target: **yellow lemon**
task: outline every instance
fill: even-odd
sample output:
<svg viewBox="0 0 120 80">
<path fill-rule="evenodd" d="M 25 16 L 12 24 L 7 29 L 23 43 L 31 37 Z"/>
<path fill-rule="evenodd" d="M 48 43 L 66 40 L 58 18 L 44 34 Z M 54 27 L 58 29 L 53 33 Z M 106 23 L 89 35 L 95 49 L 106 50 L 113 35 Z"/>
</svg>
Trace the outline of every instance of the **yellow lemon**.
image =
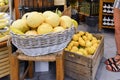
<svg viewBox="0 0 120 80">
<path fill-rule="evenodd" d="M 79 40 L 79 36 L 76 34 L 74 34 L 72 38 L 74 41 L 78 41 Z"/>
<path fill-rule="evenodd" d="M 76 41 L 72 41 L 73 45 L 73 46 L 77 46 L 78 48 L 79 43 Z"/>
<path fill-rule="evenodd" d="M 79 35 L 81 36 L 85 34 L 85 32 L 83 31 L 79 31 Z"/>
<path fill-rule="evenodd" d="M 85 46 L 85 41 L 81 39 L 79 39 L 79 43 L 81 46 Z"/>
<path fill-rule="evenodd" d="M 85 36 L 82 36 L 83 40 L 85 40 L 85 41 L 89 39 Z"/>
<path fill-rule="evenodd" d="M 82 55 L 84 55 L 82 52 L 78 51 L 75 53 Z"/>
<path fill-rule="evenodd" d="M 78 22 L 76 20 L 72 19 L 72 22 L 75 28 L 77 29 L 78 27 Z"/>
<path fill-rule="evenodd" d="M 71 50 L 71 52 L 77 52 L 79 49 L 75 46 L 73 46 Z"/>
</svg>

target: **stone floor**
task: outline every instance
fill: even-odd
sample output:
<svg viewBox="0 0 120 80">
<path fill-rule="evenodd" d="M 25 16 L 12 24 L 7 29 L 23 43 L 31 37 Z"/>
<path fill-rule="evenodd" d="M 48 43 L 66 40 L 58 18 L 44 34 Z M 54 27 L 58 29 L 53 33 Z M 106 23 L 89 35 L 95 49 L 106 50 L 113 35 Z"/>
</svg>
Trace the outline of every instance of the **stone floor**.
<svg viewBox="0 0 120 80">
<path fill-rule="evenodd" d="M 100 63 L 99 67 L 97 71 L 95 80 L 120 80 L 120 72 L 113 72 L 107 71 L 105 67 L 107 66 L 104 64 L 104 62 L 107 58 L 115 56 L 116 52 L 116 48 L 114 36 L 114 30 L 108 29 L 104 29 L 100 32 L 99 33 L 103 35 L 104 35 L 104 55 Z M 54 63 L 50 63 L 50 69 L 52 69 L 48 72 L 40 73 L 35 73 L 35 77 L 32 79 L 30 80 L 55 80 L 55 73 L 54 68 L 55 70 L 55 65 Z M 88 29 L 90 30 L 88 26 L 86 24 L 80 23 L 79 28 L 79 30 L 86 31 L 88 31 Z M 7 77 L 6 75 L 6 77 L 0 79 L 1 80 L 10 80 L 8 75 Z M 73 79 L 67 76 L 65 76 L 65 80 L 73 80 Z M 27 79 L 25 80 L 29 80 L 31 79 Z M 51 74 L 52 72 L 53 74 L 53 75 Z"/>
</svg>

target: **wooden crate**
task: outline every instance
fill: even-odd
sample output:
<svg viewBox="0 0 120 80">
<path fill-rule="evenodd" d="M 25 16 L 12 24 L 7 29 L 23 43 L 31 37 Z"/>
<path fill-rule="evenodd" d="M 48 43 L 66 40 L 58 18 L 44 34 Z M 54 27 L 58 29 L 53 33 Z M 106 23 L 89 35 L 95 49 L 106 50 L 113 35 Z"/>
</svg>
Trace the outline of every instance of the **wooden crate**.
<svg viewBox="0 0 120 80">
<path fill-rule="evenodd" d="M 71 77 L 76 80 L 94 80 L 95 78 L 96 73 L 100 62 L 103 55 L 104 49 L 104 37 L 101 35 L 94 35 L 96 38 L 101 40 L 100 43 L 100 44 L 93 56 L 90 57 L 86 57 L 72 52 L 66 51 L 65 52 L 65 58 L 64 56 L 65 64 L 65 74 Z"/>
<path fill-rule="evenodd" d="M 0 78 L 4 77 L 5 76 L 9 75 L 10 70 L 8 69 L 10 69 L 9 58 L 9 53 L 7 45 L 7 41 L 2 41 L 4 42 L 0 42 Z"/>
</svg>

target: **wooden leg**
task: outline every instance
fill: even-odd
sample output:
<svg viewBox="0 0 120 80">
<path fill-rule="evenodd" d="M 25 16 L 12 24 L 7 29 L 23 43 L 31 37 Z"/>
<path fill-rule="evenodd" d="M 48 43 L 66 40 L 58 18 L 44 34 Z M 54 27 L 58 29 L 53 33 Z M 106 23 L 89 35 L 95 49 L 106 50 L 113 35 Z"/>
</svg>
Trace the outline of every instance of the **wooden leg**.
<svg viewBox="0 0 120 80">
<path fill-rule="evenodd" d="M 10 57 L 10 80 L 19 80 L 20 79 L 19 76 L 19 62 L 17 58 L 17 55 L 13 54 L 11 54 Z"/>
<path fill-rule="evenodd" d="M 33 78 L 33 61 L 29 61 L 29 66 L 28 64 L 29 68 L 28 73 L 29 78 Z"/>
<path fill-rule="evenodd" d="M 56 80 L 64 80 L 64 63 L 63 54 L 61 54 L 57 56 L 56 59 Z M 62 51 L 62 53 L 63 53 L 63 52 Z"/>
</svg>

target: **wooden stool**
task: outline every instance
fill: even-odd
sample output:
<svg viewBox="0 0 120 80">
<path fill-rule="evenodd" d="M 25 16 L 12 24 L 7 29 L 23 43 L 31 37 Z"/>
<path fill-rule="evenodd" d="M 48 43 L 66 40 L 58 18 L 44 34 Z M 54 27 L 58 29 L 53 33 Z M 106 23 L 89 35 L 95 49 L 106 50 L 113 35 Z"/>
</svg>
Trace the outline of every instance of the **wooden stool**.
<svg viewBox="0 0 120 80">
<path fill-rule="evenodd" d="M 19 60 L 29 61 L 28 62 L 28 66 L 24 74 L 23 75 L 22 79 L 21 80 L 24 80 L 25 77 L 28 72 L 28 75 L 31 79 L 33 76 L 33 61 L 40 61 L 45 62 L 43 61 L 49 62 L 56 61 L 56 80 L 64 80 L 64 67 L 63 63 L 64 65 L 63 60 L 64 60 L 63 57 L 63 51 L 61 51 L 59 52 L 46 55 L 38 56 L 35 57 L 31 56 L 24 55 L 23 53 L 18 50 L 17 51 L 13 53 L 10 51 L 11 52 L 10 55 L 10 80 L 20 80 L 19 70 L 20 69 L 19 64 Z M 9 50 L 12 50 L 11 47 L 12 46 L 9 46 Z"/>
</svg>

